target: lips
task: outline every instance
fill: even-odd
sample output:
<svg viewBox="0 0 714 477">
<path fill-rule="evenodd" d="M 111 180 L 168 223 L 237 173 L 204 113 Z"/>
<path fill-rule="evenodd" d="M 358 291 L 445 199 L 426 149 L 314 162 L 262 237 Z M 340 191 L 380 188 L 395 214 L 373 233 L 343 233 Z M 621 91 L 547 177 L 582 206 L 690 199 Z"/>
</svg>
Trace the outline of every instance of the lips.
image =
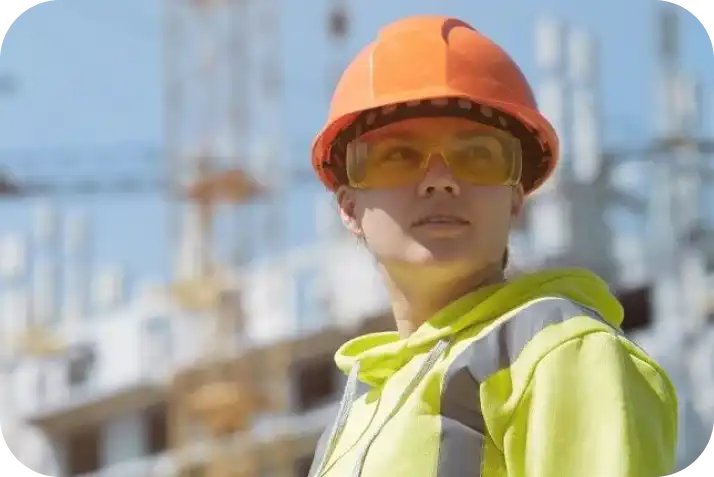
<svg viewBox="0 0 714 477">
<path fill-rule="evenodd" d="M 460 217 L 451 215 L 436 214 L 434 215 L 430 215 L 419 219 L 412 224 L 413 227 L 417 227 L 427 225 L 468 225 L 471 223 L 469 221 Z"/>
</svg>

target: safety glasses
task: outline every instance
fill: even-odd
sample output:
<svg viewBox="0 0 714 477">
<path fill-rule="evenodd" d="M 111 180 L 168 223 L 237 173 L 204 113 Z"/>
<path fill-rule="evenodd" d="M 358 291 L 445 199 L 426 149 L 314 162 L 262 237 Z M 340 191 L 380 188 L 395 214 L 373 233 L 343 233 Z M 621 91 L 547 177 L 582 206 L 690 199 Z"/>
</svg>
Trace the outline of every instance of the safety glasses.
<svg viewBox="0 0 714 477">
<path fill-rule="evenodd" d="M 385 188 L 403 186 L 417 182 L 423 178 L 431 160 L 442 160 L 456 179 L 480 186 L 513 185 L 520 181 L 522 170 L 522 152 L 520 142 L 505 131 L 487 126 L 480 127 L 439 136 L 426 137 L 422 134 L 397 133 L 381 134 L 378 130 L 351 142 L 346 149 L 346 169 L 350 186 L 356 188 Z"/>
</svg>

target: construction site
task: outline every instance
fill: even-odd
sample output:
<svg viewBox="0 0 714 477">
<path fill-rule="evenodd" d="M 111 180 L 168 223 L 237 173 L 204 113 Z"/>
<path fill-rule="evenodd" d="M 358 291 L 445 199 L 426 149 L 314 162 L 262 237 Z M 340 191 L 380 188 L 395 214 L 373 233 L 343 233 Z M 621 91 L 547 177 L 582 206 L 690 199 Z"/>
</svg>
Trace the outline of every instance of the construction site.
<svg viewBox="0 0 714 477">
<path fill-rule="evenodd" d="M 0 234 L 0 388 L 12 390 L 0 397 L 2 435 L 15 456 L 31 470 L 57 477 L 307 477 L 318 438 L 334 417 L 346 377 L 337 370 L 333 356 L 338 347 L 353 336 L 395 328 L 387 298 L 371 256 L 341 226 L 331 195 L 315 199 L 315 241 L 308 246 L 288 247 L 284 229 L 291 184 L 316 180 L 305 168 L 293 168 L 279 147 L 266 147 L 258 161 L 249 143 L 256 127 L 264 137 L 279 137 L 284 83 L 277 2 L 264 1 L 248 15 L 248 1 L 166 0 L 163 12 L 164 144 L 148 157 L 156 164 L 153 174 L 97 175 L 82 181 L 53 181 L 50 176 L 22 174 L 32 157 L 16 162 L 0 160 L 0 202 L 31 201 L 35 227 Z M 555 177 L 529 201 L 525 217 L 511 236 L 511 273 L 556 266 L 584 266 L 604 278 L 616 292 L 625 310 L 624 330 L 667 368 L 680 394 L 680 470 L 696 460 L 710 439 L 714 418 L 714 133 L 702 134 L 703 95 L 699 80 L 681 69 L 679 10 L 662 7 L 655 14 L 658 74 L 654 102 L 662 107 L 661 135 L 627 149 L 610 149 L 601 138 L 600 102 L 598 40 L 577 27 L 546 16 L 536 22 L 534 44 L 538 72 L 534 80 L 541 107 L 563 138 L 563 161 Z M 91 243 L 95 234 L 90 221 L 54 207 L 58 196 L 132 195 L 142 190 L 166 196 L 170 243 L 164 245 L 171 262 L 167 283 L 133 284 L 121 269 L 94 262 Z M 334 1 L 321 24 L 331 49 L 324 72 L 326 99 L 349 59 L 345 47 L 354 28 L 348 0 Z M 262 122 L 256 126 L 250 111 L 260 107 Z"/>
</svg>

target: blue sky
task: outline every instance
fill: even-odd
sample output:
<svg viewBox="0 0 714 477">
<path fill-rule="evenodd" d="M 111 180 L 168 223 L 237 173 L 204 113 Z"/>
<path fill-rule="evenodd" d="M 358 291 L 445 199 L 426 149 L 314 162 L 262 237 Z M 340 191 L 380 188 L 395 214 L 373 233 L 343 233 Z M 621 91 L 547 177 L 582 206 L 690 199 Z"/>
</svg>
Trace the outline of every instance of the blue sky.
<svg viewBox="0 0 714 477">
<path fill-rule="evenodd" d="M 162 147 L 161 13 L 158 0 L 58 0 L 37 6 L 16 21 L 5 40 L 0 58 L 0 72 L 15 76 L 18 89 L 11 95 L 0 96 L 0 152 L 0 164 L 12 164 L 26 174 L 31 164 L 19 158 L 18 152 L 29 149 L 43 161 L 31 165 L 60 179 L 68 166 L 67 157 L 80 156 L 89 169 L 115 171 L 140 160 L 133 151 Z M 534 19 L 544 12 L 591 31 L 601 41 L 604 132 L 608 145 L 641 145 L 654 131 L 655 58 L 654 0 L 555 0 L 498 2 L 474 0 L 388 2 L 373 0 L 353 0 L 353 34 L 346 54 L 353 54 L 385 24 L 405 14 L 446 13 L 464 17 L 511 52 L 529 77 L 537 81 L 532 43 Z M 329 49 L 324 33 L 324 17 L 329 0 L 282 0 L 285 67 L 284 140 L 285 157 L 295 168 L 308 166 L 307 146 L 325 116 L 327 95 L 323 80 Z M 126 198 L 95 197 L 90 201 L 66 200 L 61 203 L 64 209 L 89 212 L 95 231 L 94 248 L 98 262 L 124 265 L 132 275 L 160 275 L 167 258 L 166 206 L 161 197 L 145 195 Z M 711 93 L 714 86 L 714 54 L 705 30 L 693 16 L 684 11 L 682 29 L 685 66 L 704 82 L 707 106 L 714 104 Z M 313 198 L 319 187 L 308 183 L 296 187 L 285 211 L 291 243 L 305 243 L 311 236 Z M 27 229 L 30 223 L 27 204 L 0 202 L 0 233 Z M 714 132 L 714 126 L 707 125 L 708 132 Z"/>
</svg>

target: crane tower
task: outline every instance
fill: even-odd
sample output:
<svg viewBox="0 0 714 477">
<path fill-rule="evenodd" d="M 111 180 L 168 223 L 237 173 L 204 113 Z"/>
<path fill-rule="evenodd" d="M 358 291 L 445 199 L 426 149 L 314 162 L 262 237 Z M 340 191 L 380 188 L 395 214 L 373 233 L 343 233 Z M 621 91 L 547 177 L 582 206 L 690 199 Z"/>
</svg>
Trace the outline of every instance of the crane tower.
<svg viewBox="0 0 714 477">
<path fill-rule="evenodd" d="M 165 111 L 165 141 L 167 153 L 166 172 L 174 200 L 171 220 L 172 226 L 171 236 L 174 240 L 174 274 L 181 279 L 193 279 L 208 274 L 213 254 L 211 236 L 214 214 L 213 205 L 218 199 L 241 205 L 254 196 L 255 185 L 247 175 L 250 136 L 248 111 L 250 92 L 250 2 L 242 0 L 166 0 L 165 76 L 166 84 Z M 239 229 L 231 239 L 236 243 L 247 243 L 248 229 Z M 193 192 L 190 201 L 185 201 L 187 188 Z"/>
<path fill-rule="evenodd" d="M 249 391 L 231 369 L 224 366 L 226 354 L 231 352 L 240 327 L 241 305 L 232 298 L 230 309 L 225 306 L 226 292 L 234 298 L 240 296 L 239 285 L 226 282 L 226 271 L 232 272 L 237 263 L 228 263 L 225 268 L 217 265 L 228 260 L 216 257 L 212 231 L 218 225 L 216 219 L 231 219 L 230 245 L 242 247 L 238 256 L 241 260 L 252 255 L 248 247 L 255 229 L 243 219 L 244 205 L 257 197 L 261 189 L 251 175 L 249 116 L 251 89 L 251 23 L 254 4 L 246 0 L 165 0 L 165 77 L 166 81 L 165 116 L 166 172 L 172 197 L 171 236 L 174 240 L 174 281 L 168 292 L 191 314 L 203 320 L 210 337 L 196 363 L 175 373 L 170 407 L 169 433 L 173 448 L 184 449 L 190 444 L 192 424 L 200 422 L 213 438 L 213 452 L 209 465 L 209 474 L 216 477 L 225 477 L 239 470 L 229 451 L 218 443 L 245 426 L 249 411 L 246 399 Z M 182 474 L 192 472 L 189 462 L 179 463 Z M 225 218 L 218 214 L 217 205 L 230 210 Z"/>
</svg>

